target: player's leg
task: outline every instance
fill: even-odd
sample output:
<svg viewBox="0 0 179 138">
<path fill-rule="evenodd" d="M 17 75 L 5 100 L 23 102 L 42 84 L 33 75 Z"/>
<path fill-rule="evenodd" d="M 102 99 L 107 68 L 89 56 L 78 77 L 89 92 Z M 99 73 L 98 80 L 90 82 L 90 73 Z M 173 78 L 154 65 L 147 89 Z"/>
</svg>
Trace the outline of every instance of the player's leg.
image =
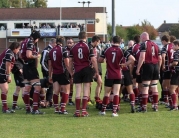
<svg viewBox="0 0 179 138">
<path fill-rule="evenodd" d="M 74 116 L 75 117 L 80 117 L 80 109 L 81 99 L 82 85 L 81 83 L 76 83 L 75 85 L 76 91 L 75 100 L 76 110 Z"/>
<path fill-rule="evenodd" d="M 83 92 L 82 105 L 82 112 L 81 116 L 83 117 L 88 116 L 88 112 L 86 111 L 87 105 L 89 94 L 91 83 L 89 82 L 87 83 L 83 83 Z"/>
<path fill-rule="evenodd" d="M 136 81 L 136 76 L 137 78 L 136 72 L 136 68 L 135 66 L 132 73 L 133 75 L 132 83 L 133 81 L 132 85 L 133 83 L 133 91 L 135 95 L 135 103 L 138 103 L 138 98 L 139 94 L 138 83 Z"/>
<path fill-rule="evenodd" d="M 150 86 L 150 90 L 152 91 L 153 99 L 152 97 L 153 102 L 153 106 L 152 106 L 154 111 L 158 111 L 158 88 L 157 83 L 158 85 L 158 80 L 152 80 Z"/>
<path fill-rule="evenodd" d="M 118 116 L 117 111 L 119 103 L 119 93 L 121 84 L 119 83 L 122 83 L 118 80 L 114 82 L 113 89 L 113 93 L 114 97 L 113 98 L 113 111 L 112 116 L 114 117 Z"/>
<path fill-rule="evenodd" d="M 68 105 L 74 105 L 74 102 L 72 101 L 73 93 L 73 80 L 74 79 L 70 78 L 70 89 L 69 98 Z"/>
<path fill-rule="evenodd" d="M 9 110 L 8 108 L 7 101 L 8 87 L 8 83 L 4 81 L 2 80 L 4 79 L 0 80 L 0 84 L 1 94 L 2 108 L 2 112 L 5 113 L 13 113 L 16 111 L 12 110 Z"/>
<path fill-rule="evenodd" d="M 44 114 L 44 112 L 42 112 L 38 109 L 38 105 L 40 94 L 41 88 L 41 84 L 39 79 L 34 79 L 30 81 L 32 86 L 34 87 L 33 100 L 33 109 L 32 114 Z"/>
<path fill-rule="evenodd" d="M 24 86 L 23 97 L 25 98 L 23 98 L 25 105 L 26 109 L 26 113 L 28 114 L 31 113 L 30 102 L 30 91 L 32 87 L 29 81 L 25 80 L 24 79 L 25 88 Z"/>
<path fill-rule="evenodd" d="M 176 99 L 177 101 L 176 96 L 176 90 L 179 84 L 179 74 L 174 72 L 173 71 L 171 78 L 169 91 L 171 96 L 172 102 L 172 108 L 171 106 L 170 110 L 178 110 L 177 104 Z"/>
<path fill-rule="evenodd" d="M 65 110 L 66 106 L 66 102 L 67 103 L 70 91 L 70 84 L 69 75 L 67 75 L 64 73 L 59 76 L 61 76 L 59 81 L 59 85 L 60 83 L 62 90 L 63 88 L 63 93 L 61 101 L 61 108 L 59 113 L 62 114 L 67 114 L 69 113 Z"/>
<path fill-rule="evenodd" d="M 53 78 L 53 102 L 55 110 L 54 112 L 57 113 L 59 113 L 59 99 L 60 87 L 58 81 L 55 81 Z"/>
</svg>

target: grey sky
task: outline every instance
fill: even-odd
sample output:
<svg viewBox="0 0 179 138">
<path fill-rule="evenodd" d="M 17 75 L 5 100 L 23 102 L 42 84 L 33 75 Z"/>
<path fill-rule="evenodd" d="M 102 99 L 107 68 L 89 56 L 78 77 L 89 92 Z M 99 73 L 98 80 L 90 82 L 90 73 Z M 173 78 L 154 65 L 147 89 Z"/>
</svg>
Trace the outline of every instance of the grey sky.
<svg viewBox="0 0 179 138">
<path fill-rule="evenodd" d="M 164 0 L 116 0 L 116 24 L 117 24 L 125 26 L 129 26 L 140 23 L 145 19 L 149 21 L 155 28 L 157 28 L 162 24 L 165 19 L 167 23 L 178 23 L 179 21 L 179 0 L 170 0 L 172 1 Z M 61 7 L 59 6 L 66 7 L 82 7 L 82 4 L 77 2 L 80 1 L 91 1 L 90 7 L 107 7 L 107 11 L 108 23 L 111 23 L 111 16 L 112 18 L 111 11 L 111 1 L 113 0 L 48 0 L 48 7 Z M 85 7 L 87 7 L 87 4 L 85 4 Z"/>
</svg>

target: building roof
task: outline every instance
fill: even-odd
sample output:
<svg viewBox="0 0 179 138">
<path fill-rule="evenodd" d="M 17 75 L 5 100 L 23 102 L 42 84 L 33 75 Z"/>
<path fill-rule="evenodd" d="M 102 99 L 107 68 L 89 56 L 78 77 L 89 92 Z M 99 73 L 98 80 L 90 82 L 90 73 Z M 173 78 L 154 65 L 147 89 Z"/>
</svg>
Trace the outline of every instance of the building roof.
<svg viewBox="0 0 179 138">
<path fill-rule="evenodd" d="M 165 23 L 161 24 L 157 30 L 159 31 L 157 32 L 169 32 L 171 27 L 174 25 L 179 25 L 179 23 Z"/>
<path fill-rule="evenodd" d="M 0 20 L 59 20 L 60 18 L 60 9 L 59 7 L 57 8 L 1 8 L 0 11 Z M 61 19 L 66 20 L 70 19 L 70 20 L 74 19 L 78 20 L 83 19 L 95 19 L 95 13 L 101 13 L 106 12 L 106 8 L 104 7 L 66 7 L 62 7 L 61 12 L 62 10 Z"/>
</svg>

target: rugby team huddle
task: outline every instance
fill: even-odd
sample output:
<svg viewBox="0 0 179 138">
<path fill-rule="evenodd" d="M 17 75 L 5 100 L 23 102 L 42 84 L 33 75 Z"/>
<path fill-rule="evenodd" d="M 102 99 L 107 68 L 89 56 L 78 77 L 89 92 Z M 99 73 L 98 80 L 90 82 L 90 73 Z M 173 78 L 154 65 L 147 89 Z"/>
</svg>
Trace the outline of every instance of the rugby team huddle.
<svg viewBox="0 0 179 138">
<path fill-rule="evenodd" d="M 75 43 L 72 38 L 65 39 L 64 37 L 60 36 L 51 39 L 48 46 L 43 50 L 40 56 L 37 44 L 41 34 L 37 31 L 32 31 L 31 35 L 20 43 L 14 41 L 0 56 L 0 83 L 2 106 L 2 113 L 14 113 L 16 109 L 21 109 L 17 105 L 20 89 L 22 89 L 22 98 L 25 104 L 26 114 L 44 114 L 44 112 L 39 110 L 40 107 L 54 106 L 55 113 L 62 114 L 68 114 L 66 108 L 66 104 L 77 106 L 73 117 L 86 117 L 90 114 L 87 111 L 87 105 L 90 100 L 91 88 L 91 82 L 95 81 L 97 85 L 95 89 L 95 96 L 96 108 L 100 110 L 99 115 L 105 115 L 106 108 L 112 110 L 112 116 L 117 117 L 120 110 L 121 92 L 125 100 L 129 97 L 131 113 L 138 112 L 147 112 L 147 107 L 148 99 L 152 104 L 152 108 L 154 111 L 158 111 L 158 102 L 159 97 L 158 90 L 158 82 L 160 78 L 161 88 L 162 86 L 161 100 L 171 111 L 178 110 L 177 99 L 178 99 L 177 90 L 179 83 L 179 43 L 174 36 L 162 35 L 161 40 L 164 48 L 160 49 L 153 41 L 149 40 L 149 35 L 146 31 L 139 35 L 135 35 L 134 40 L 134 44 L 126 50 L 120 48 L 121 40 L 120 36 L 114 36 L 110 46 L 104 48 L 100 47 L 100 37 L 96 35 L 92 37 L 92 41 L 86 44 L 87 36 L 85 32 L 80 32 L 78 36 L 79 42 Z M 16 84 L 16 88 L 13 95 L 13 102 L 12 109 L 8 109 L 7 102 L 8 85 L 11 81 L 11 71 L 14 75 L 14 79 Z M 102 70 L 101 63 L 106 62 L 106 72 L 104 76 L 104 96 L 102 100 L 100 99 L 100 95 L 102 88 Z M 37 69 L 38 65 L 38 58 L 40 58 L 41 70 L 43 75 L 43 79 L 39 79 L 39 74 Z M 72 101 L 73 91 L 73 83 L 75 87 L 75 102 Z"/>
</svg>

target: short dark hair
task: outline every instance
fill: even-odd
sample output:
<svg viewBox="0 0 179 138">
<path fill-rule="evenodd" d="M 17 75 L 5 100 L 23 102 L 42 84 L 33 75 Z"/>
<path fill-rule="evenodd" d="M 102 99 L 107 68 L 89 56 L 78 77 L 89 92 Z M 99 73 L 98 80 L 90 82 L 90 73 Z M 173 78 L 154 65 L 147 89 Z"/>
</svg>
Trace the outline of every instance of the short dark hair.
<svg viewBox="0 0 179 138">
<path fill-rule="evenodd" d="M 66 41 L 69 40 L 73 40 L 74 41 L 72 37 L 68 37 L 67 36 Z"/>
<path fill-rule="evenodd" d="M 135 43 L 139 43 L 140 41 L 140 35 L 135 35 L 134 38 Z"/>
<path fill-rule="evenodd" d="M 120 44 L 121 42 L 121 37 L 119 36 L 115 36 L 112 38 L 113 42 L 113 43 L 117 43 Z"/>
<path fill-rule="evenodd" d="M 34 41 L 39 38 L 41 37 L 40 32 L 35 30 L 33 30 L 30 36 L 34 39 Z"/>
<path fill-rule="evenodd" d="M 9 49 L 13 50 L 12 51 L 20 47 L 20 43 L 18 42 L 14 42 L 9 46 Z"/>
<path fill-rule="evenodd" d="M 64 45 L 64 39 L 66 39 L 62 36 L 58 36 L 56 39 L 56 43 L 59 44 Z"/>
<path fill-rule="evenodd" d="M 80 32 L 78 36 L 79 39 L 86 39 L 87 35 L 86 32 Z"/>
<path fill-rule="evenodd" d="M 161 39 L 163 41 L 169 42 L 170 38 L 170 36 L 168 35 L 163 35 Z"/>
<path fill-rule="evenodd" d="M 173 43 L 174 45 L 178 45 L 179 47 L 179 41 L 178 40 L 174 40 Z"/>
<path fill-rule="evenodd" d="M 175 39 L 176 41 L 176 37 L 172 35 L 170 36 L 170 40 L 171 44 Z"/>
<path fill-rule="evenodd" d="M 100 37 L 96 35 L 95 34 L 92 38 L 92 42 L 99 41 L 100 39 Z"/>
</svg>

